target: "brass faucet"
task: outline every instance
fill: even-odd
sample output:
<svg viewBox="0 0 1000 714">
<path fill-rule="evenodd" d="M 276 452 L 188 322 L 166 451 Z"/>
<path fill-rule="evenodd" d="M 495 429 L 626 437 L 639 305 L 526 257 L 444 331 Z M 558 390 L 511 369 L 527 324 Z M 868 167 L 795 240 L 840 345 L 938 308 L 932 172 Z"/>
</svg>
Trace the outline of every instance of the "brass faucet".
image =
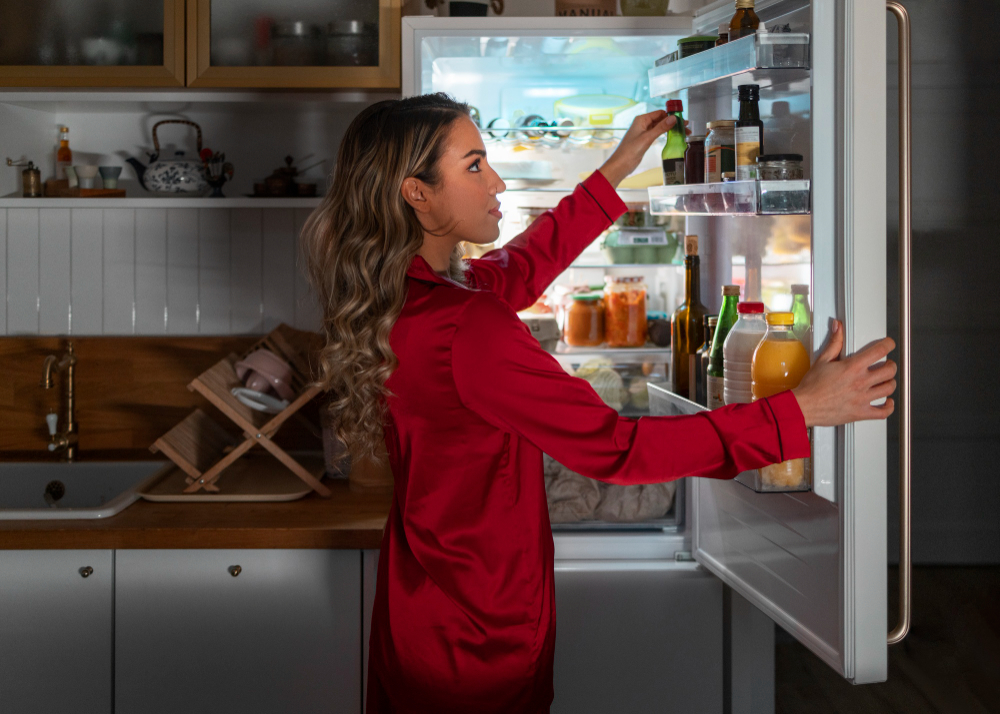
<svg viewBox="0 0 1000 714">
<path fill-rule="evenodd" d="M 58 415 L 54 412 L 49 414 L 46 418 L 50 435 L 49 451 L 65 451 L 65 460 L 72 462 L 77 458 L 78 427 L 75 417 L 75 372 L 76 358 L 72 341 L 67 344 L 67 351 L 63 358 L 59 361 L 55 355 L 48 355 L 43 362 L 43 373 L 41 385 L 44 389 L 51 389 L 53 385 L 53 371 L 66 372 L 62 380 L 65 392 L 66 410 L 66 424 L 63 432 L 58 434 Z"/>
</svg>

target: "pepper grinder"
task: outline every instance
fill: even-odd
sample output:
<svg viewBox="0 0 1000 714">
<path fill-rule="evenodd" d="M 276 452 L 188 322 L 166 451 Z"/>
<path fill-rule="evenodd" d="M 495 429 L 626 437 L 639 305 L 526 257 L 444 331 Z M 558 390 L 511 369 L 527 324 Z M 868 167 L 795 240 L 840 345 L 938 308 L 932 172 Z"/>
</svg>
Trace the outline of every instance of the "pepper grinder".
<svg viewBox="0 0 1000 714">
<path fill-rule="evenodd" d="M 26 162 L 22 161 L 15 162 L 8 157 L 6 160 L 8 166 L 17 167 L 25 166 L 26 167 L 22 173 L 23 197 L 42 197 L 42 191 L 40 171 L 31 161 Z"/>
</svg>

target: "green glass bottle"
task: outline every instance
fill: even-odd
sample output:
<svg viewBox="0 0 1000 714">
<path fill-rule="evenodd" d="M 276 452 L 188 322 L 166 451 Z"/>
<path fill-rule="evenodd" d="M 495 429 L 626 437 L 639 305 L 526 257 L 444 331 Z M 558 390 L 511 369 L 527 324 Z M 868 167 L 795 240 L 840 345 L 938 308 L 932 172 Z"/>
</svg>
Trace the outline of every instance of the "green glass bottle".
<svg viewBox="0 0 1000 714">
<path fill-rule="evenodd" d="M 676 117 L 676 123 L 667 133 L 666 142 L 661 153 L 664 185 L 671 185 L 684 184 L 684 156 L 687 148 L 686 133 L 683 115 L 683 104 L 681 100 L 667 100 L 666 111 Z"/>
<path fill-rule="evenodd" d="M 793 299 L 791 309 L 794 319 L 792 333 L 805 347 L 808 353 L 812 354 L 812 335 L 811 312 L 809 304 L 809 285 L 796 284 L 791 286 L 791 291 Z"/>
<path fill-rule="evenodd" d="M 707 408 L 714 409 L 725 406 L 724 395 L 724 356 L 723 347 L 727 336 L 738 319 L 737 306 L 739 301 L 740 289 L 738 285 L 724 285 L 722 289 L 723 302 L 713 338 L 706 378 Z"/>
</svg>

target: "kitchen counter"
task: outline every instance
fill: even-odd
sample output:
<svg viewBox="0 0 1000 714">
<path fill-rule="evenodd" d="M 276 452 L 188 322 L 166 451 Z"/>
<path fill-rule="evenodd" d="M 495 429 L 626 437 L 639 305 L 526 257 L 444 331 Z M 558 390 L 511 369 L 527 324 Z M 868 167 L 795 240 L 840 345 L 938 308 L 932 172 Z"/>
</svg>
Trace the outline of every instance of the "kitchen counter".
<svg viewBox="0 0 1000 714">
<path fill-rule="evenodd" d="M 91 520 L 42 520 L 0 521 L 0 549 L 138 549 L 255 548 L 378 549 L 392 497 L 390 490 L 364 491 L 350 489 L 347 482 L 327 482 L 334 494 L 328 500 L 313 493 L 297 501 L 272 503 L 156 503 L 140 500 L 112 518 Z"/>
</svg>

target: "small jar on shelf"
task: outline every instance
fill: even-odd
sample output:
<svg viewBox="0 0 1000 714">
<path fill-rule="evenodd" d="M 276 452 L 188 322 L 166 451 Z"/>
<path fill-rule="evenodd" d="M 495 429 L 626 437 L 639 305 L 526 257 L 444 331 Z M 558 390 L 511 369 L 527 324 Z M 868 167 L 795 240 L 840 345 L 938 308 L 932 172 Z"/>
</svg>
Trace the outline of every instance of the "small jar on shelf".
<svg viewBox="0 0 1000 714">
<path fill-rule="evenodd" d="M 642 277 L 630 277 L 606 276 L 605 310 L 605 339 L 608 347 L 643 347 L 647 340 L 646 313 L 646 296 L 647 288 Z"/>
<path fill-rule="evenodd" d="M 604 313 L 605 307 L 603 296 L 599 293 L 582 293 L 571 295 L 571 303 L 567 309 L 563 339 L 567 345 L 575 347 L 591 347 L 598 346 L 603 343 L 605 338 L 604 321 L 605 317 Z"/>
</svg>

